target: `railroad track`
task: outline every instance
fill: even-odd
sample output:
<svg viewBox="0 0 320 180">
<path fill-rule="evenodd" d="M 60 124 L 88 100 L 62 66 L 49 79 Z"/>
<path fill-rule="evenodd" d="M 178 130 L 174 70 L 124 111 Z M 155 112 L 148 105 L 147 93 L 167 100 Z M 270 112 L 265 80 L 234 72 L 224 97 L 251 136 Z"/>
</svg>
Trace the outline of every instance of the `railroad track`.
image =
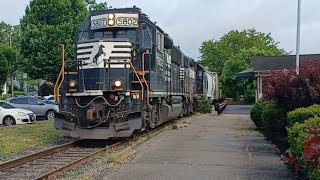
<svg viewBox="0 0 320 180">
<path fill-rule="evenodd" d="M 90 161 L 108 152 L 112 152 L 120 146 L 124 146 L 140 138 L 147 134 L 146 132 L 140 133 L 132 137 L 119 142 L 115 141 L 110 141 L 102 143 L 93 144 L 92 141 L 87 141 L 81 140 L 74 142 L 66 144 L 61 145 L 53 148 L 29 155 L 0 164 L 0 179 L 12 180 L 29 179 L 52 179 L 67 172 L 72 169 Z M 155 133 L 155 132 L 160 133 L 166 126 L 166 125 L 162 125 L 148 132 Z"/>
</svg>

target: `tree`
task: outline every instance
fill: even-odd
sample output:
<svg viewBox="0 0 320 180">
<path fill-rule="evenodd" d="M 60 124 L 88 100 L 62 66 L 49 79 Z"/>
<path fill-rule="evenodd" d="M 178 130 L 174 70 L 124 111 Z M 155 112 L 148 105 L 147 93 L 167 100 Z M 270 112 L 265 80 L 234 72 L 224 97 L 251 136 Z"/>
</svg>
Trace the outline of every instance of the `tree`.
<svg viewBox="0 0 320 180">
<path fill-rule="evenodd" d="M 13 26 L 2 21 L 0 24 L 0 44 L 5 44 L 9 45 L 10 32 L 11 34 L 12 32 Z"/>
<path fill-rule="evenodd" d="M 11 38 L 11 43 L 13 47 L 18 48 L 20 43 L 20 37 L 19 39 L 20 33 L 20 27 L 19 25 L 15 26 L 13 26 L 2 21 L 1 23 L 0 21 L 0 44 L 3 44 L 10 45 L 10 36 Z"/>
<path fill-rule="evenodd" d="M 249 49 L 253 47 L 260 49 L 267 50 L 274 53 L 274 55 L 279 55 L 285 53 L 283 49 L 278 49 L 278 42 L 275 42 L 271 36 L 271 33 L 267 34 L 259 32 L 254 29 L 250 29 L 242 31 L 234 30 L 236 31 L 231 31 L 223 36 L 220 40 L 214 40 L 204 41 L 200 49 L 201 57 L 201 63 L 209 67 L 210 70 L 216 72 L 221 75 L 225 63 L 228 59 L 234 55 L 238 54 L 242 49 Z"/>
<path fill-rule="evenodd" d="M 6 83 L 8 76 L 8 67 L 7 62 L 4 55 L 2 54 L 0 54 L 0 94 L 2 94 L 3 85 Z"/>
<path fill-rule="evenodd" d="M 13 48 L 7 45 L 0 45 L 0 62 L 1 66 L 0 71 L 1 78 L 0 79 L 0 85 L 2 86 L 6 81 L 8 77 L 10 77 L 12 81 L 16 71 L 18 68 L 18 62 L 17 60 L 18 56 L 18 52 Z"/>
<path fill-rule="evenodd" d="M 75 31 L 77 27 L 88 15 L 88 12 L 85 4 L 83 0 L 57 0 L 53 1 L 49 0 L 32 0 L 25 10 L 25 15 L 21 21 L 21 53 L 24 58 L 24 71 L 29 74 L 30 77 L 34 79 L 44 79 L 53 82 L 57 79 L 61 64 L 61 51 L 60 44 L 64 44 L 66 47 L 66 60 L 74 60 L 75 38 Z"/>
<path fill-rule="evenodd" d="M 9 59 L 8 63 L 7 61 L 8 74 L 11 80 L 11 89 L 13 89 L 13 79 L 17 70 L 18 70 L 18 62 L 21 58 L 19 54 L 18 55 L 18 50 L 20 46 L 20 27 L 19 25 L 15 26 L 13 26 L 4 22 L 1 22 L 0 25 L 0 45 L 7 45 L 1 47 L 1 50 L 5 52 L 11 51 L 15 51 L 14 52 L 10 52 L 13 54 L 14 58 Z M 8 46 L 12 46 L 14 49 L 6 47 Z M 13 95 L 13 90 L 11 90 L 11 94 Z"/>
<path fill-rule="evenodd" d="M 278 43 L 273 40 L 270 33 L 268 34 L 258 32 L 254 29 L 248 29 L 250 30 L 238 31 L 231 31 L 225 35 L 218 41 L 212 40 L 207 41 L 203 42 L 200 49 L 201 57 L 201 63 L 209 67 L 210 70 L 218 73 L 222 78 L 222 86 L 224 94 L 229 97 L 236 97 L 240 94 L 245 94 L 252 99 L 252 96 L 254 96 L 254 85 L 253 80 L 236 80 L 236 74 L 250 67 L 252 57 L 260 55 L 264 56 L 271 55 L 282 55 L 286 52 L 284 50 L 278 48 Z"/>
<path fill-rule="evenodd" d="M 98 3 L 97 4 L 96 0 L 85 0 L 85 3 L 88 8 L 88 9 L 90 12 L 94 10 L 104 10 L 108 9 L 107 3 L 106 2 Z"/>
<path fill-rule="evenodd" d="M 234 55 L 227 60 L 224 66 L 222 73 L 221 79 L 224 86 L 223 85 L 223 90 L 226 96 L 234 98 L 237 98 L 239 94 L 245 95 L 246 100 L 247 99 L 254 100 L 255 94 L 254 87 L 255 89 L 254 79 L 247 79 L 237 80 L 236 78 L 236 74 L 251 67 L 251 61 L 252 57 L 257 56 L 267 56 L 274 55 L 272 51 L 268 50 L 262 50 L 256 47 L 252 47 L 254 48 L 246 49 L 242 49 L 239 53 Z"/>
</svg>

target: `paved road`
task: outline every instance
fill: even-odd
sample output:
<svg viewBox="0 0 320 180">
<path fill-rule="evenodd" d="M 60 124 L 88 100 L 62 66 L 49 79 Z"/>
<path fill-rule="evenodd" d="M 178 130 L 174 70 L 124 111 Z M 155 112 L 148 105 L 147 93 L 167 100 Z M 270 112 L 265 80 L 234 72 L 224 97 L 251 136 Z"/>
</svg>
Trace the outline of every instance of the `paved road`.
<svg viewBox="0 0 320 180">
<path fill-rule="evenodd" d="M 263 180 L 294 179 L 281 161 L 274 147 L 266 142 L 260 133 L 253 130 L 254 126 L 248 115 L 243 115 L 225 114 L 218 116 L 213 113 L 210 115 L 199 115 L 191 117 L 192 123 L 181 129 L 171 129 L 163 133 L 138 149 L 136 157 L 129 163 L 122 166 L 116 171 L 103 174 L 104 179 L 121 180 L 133 180 L 137 179 L 142 180 L 147 180 L 178 179 L 185 180 L 206 179 L 228 180 L 237 179 L 241 180 L 256 179 Z"/>
<path fill-rule="evenodd" d="M 254 105 L 227 105 L 226 109 L 224 111 L 225 114 L 240 114 L 249 115 L 250 113 L 250 111 L 253 106 Z"/>
</svg>

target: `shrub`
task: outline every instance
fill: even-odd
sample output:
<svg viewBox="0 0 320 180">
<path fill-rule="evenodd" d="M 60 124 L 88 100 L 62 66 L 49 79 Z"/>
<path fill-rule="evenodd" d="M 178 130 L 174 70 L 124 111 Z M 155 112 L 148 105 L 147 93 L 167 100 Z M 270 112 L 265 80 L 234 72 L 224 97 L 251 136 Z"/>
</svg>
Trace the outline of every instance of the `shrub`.
<svg viewBox="0 0 320 180">
<path fill-rule="evenodd" d="M 287 120 L 288 122 L 288 127 L 292 127 L 296 122 L 301 123 L 308 119 L 318 116 L 319 116 L 320 110 L 320 105 L 313 105 L 306 108 L 300 108 L 296 109 L 293 111 L 288 112 Z"/>
<path fill-rule="evenodd" d="M 306 120 L 304 123 L 298 123 L 294 124 L 291 128 L 288 128 L 288 140 L 290 145 L 290 149 L 294 157 L 300 157 L 302 154 L 304 144 L 308 137 L 310 131 L 319 126 L 320 122 L 320 117 L 317 117 Z"/>
<path fill-rule="evenodd" d="M 244 97 L 244 102 L 248 104 L 253 104 L 255 101 L 255 89 L 250 89 L 248 88 L 246 92 L 245 90 Z"/>
<path fill-rule="evenodd" d="M 251 118 L 254 122 L 256 125 L 258 129 L 264 130 L 268 129 L 269 130 L 274 130 L 274 129 L 278 130 L 284 127 L 283 123 L 280 122 L 283 121 L 283 117 L 285 116 L 285 112 L 278 107 L 273 101 L 269 101 L 261 99 L 254 106 L 250 112 Z"/>
<path fill-rule="evenodd" d="M 309 175 L 310 180 L 319 180 L 320 178 L 320 167 L 318 167 L 312 171 Z"/>
<path fill-rule="evenodd" d="M 265 106 L 263 109 L 261 117 L 262 117 L 263 124 L 265 125 L 264 128 L 271 130 L 276 130 L 280 131 L 284 129 L 286 125 L 286 119 L 282 118 L 286 116 L 286 113 L 279 107 L 273 102 L 269 101 Z"/>
<path fill-rule="evenodd" d="M 201 101 L 198 101 L 197 110 L 198 112 L 203 113 L 211 113 L 212 109 L 212 105 L 211 104 L 208 100 L 207 98 Z"/>
<path fill-rule="evenodd" d="M 14 95 L 17 96 L 25 96 L 26 95 L 25 92 L 21 91 L 14 91 Z"/>
<path fill-rule="evenodd" d="M 11 95 L 7 94 L 5 95 L 1 96 L 3 97 L 0 96 L 0 100 L 5 100 L 11 97 Z"/>
<path fill-rule="evenodd" d="M 285 110 L 290 111 L 302 107 L 307 107 L 311 105 L 320 103 L 320 59 L 304 59 L 301 64 L 299 74 L 296 73 L 295 69 L 284 70 L 280 71 L 272 71 L 271 76 L 265 77 L 263 80 L 263 92 L 267 100 L 268 99 L 273 100 L 281 107 Z"/>
<path fill-rule="evenodd" d="M 250 112 L 250 116 L 253 121 L 258 128 L 262 127 L 263 126 L 262 121 L 262 115 L 263 109 L 268 102 L 266 100 L 262 99 L 260 99 L 257 103 L 256 102 Z"/>
<path fill-rule="evenodd" d="M 290 151 L 283 159 L 288 166 L 292 168 L 294 168 L 295 172 L 300 172 L 304 173 L 301 175 L 308 175 L 310 179 L 320 179 L 320 147 L 319 149 L 320 143 L 320 130 L 319 126 L 318 126 L 307 132 L 307 137 L 303 145 L 303 149 L 301 153 L 301 155 L 297 156 L 292 155 Z"/>
</svg>

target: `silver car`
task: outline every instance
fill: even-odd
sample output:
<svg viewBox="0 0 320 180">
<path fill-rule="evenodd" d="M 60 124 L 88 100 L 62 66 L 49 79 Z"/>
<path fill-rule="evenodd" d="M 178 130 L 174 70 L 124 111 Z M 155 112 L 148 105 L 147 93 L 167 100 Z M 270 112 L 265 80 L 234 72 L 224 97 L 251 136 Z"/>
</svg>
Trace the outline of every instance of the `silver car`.
<svg viewBox="0 0 320 180">
<path fill-rule="evenodd" d="M 58 105 L 53 104 L 49 104 L 44 101 L 33 96 L 22 96 L 18 97 L 14 97 L 7 100 L 8 101 L 16 106 L 16 107 L 26 109 L 32 111 L 38 117 L 44 117 L 48 119 L 49 120 L 54 120 L 55 114 L 55 112 L 59 112 L 59 110 Z"/>
</svg>

